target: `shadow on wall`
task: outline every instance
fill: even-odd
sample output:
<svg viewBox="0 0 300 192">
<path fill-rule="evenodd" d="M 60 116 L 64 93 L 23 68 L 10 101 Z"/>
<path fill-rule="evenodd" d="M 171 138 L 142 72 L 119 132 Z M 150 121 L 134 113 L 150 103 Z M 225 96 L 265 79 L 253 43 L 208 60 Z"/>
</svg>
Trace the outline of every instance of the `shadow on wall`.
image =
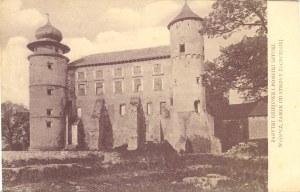
<svg viewBox="0 0 300 192">
<path fill-rule="evenodd" d="M 98 149 L 101 150 L 108 150 L 112 149 L 113 145 L 113 135 L 112 124 L 109 115 L 108 111 L 105 105 L 105 101 L 103 99 L 103 103 L 102 106 L 100 110 L 99 125 L 99 132 L 98 145 Z"/>
<path fill-rule="evenodd" d="M 185 145 L 185 152 L 183 153 L 210 153 L 211 151 L 211 142 L 209 138 L 206 138 L 198 135 L 194 135 L 196 136 L 191 137 L 187 139 L 186 138 Z"/>
<path fill-rule="evenodd" d="M 142 105 L 140 97 L 138 100 L 137 107 L 137 136 L 138 134 L 137 143 L 137 148 L 139 149 L 143 148 L 146 142 L 146 121 L 145 116 Z"/>
<path fill-rule="evenodd" d="M 86 137 L 84 129 L 84 124 L 83 126 L 82 120 L 79 120 L 78 125 L 78 147 L 76 147 L 80 150 L 81 149 L 87 149 L 87 143 L 85 141 L 85 137 Z"/>
</svg>

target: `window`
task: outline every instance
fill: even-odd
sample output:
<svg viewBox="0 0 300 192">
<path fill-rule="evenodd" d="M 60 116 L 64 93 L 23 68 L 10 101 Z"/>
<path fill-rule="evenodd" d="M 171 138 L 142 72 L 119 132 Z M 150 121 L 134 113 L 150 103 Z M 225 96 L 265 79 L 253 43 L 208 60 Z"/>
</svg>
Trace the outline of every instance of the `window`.
<svg viewBox="0 0 300 192">
<path fill-rule="evenodd" d="M 117 93 L 122 93 L 123 91 L 123 87 L 122 89 L 123 84 L 122 86 L 122 81 L 114 81 L 114 92 Z"/>
<path fill-rule="evenodd" d="M 86 94 L 86 88 L 85 84 L 78 84 L 78 95 L 81 96 Z"/>
<path fill-rule="evenodd" d="M 47 65 L 48 69 L 52 69 L 52 67 L 53 63 L 49 62 L 47 62 Z"/>
<path fill-rule="evenodd" d="M 160 114 L 163 114 L 165 112 L 166 108 L 166 102 L 160 102 Z"/>
<path fill-rule="evenodd" d="M 52 115 L 52 109 L 46 109 L 46 112 L 48 116 Z"/>
<path fill-rule="evenodd" d="M 195 102 L 194 100 L 194 109 L 196 113 L 200 113 L 200 100 L 196 100 Z"/>
<path fill-rule="evenodd" d="M 47 128 L 51 128 L 52 126 L 52 121 L 46 121 L 46 124 Z"/>
<path fill-rule="evenodd" d="M 126 113 L 126 105 L 125 104 L 121 104 L 120 107 L 119 112 L 121 116 L 124 116 Z"/>
<path fill-rule="evenodd" d="M 179 47 L 179 51 L 182 53 L 186 52 L 185 51 L 185 44 L 180 44 Z"/>
<path fill-rule="evenodd" d="M 173 97 L 170 97 L 170 105 L 173 106 Z"/>
<path fill-rule="evenodd" d="M 52 95 L 53 93 L 53 89 L 47 89 L 47 95 Z"/>
<path fill-rule="evenodd" d="M 104 83 L 102 82 L 97 82 L 96 85 L 96 94 L 99 95 L 104 93 Z"/>
<path fill-rule="evenodd" d="M 142 90 L 142 83 L 141 79 L 135 79 L 133 80 L 134 88 L 134 92 L 141 92 Z"/>
<path fill-rule="evenodd" d="M 162 65 L 160 64 L 154 64 L 153 69 L 153 74 L 161 74 L 162 72 Z"/>
<path fill-rule="evenodd" d="M 142 71 L 141 66 L 134 66 L 133 69 L 133 75 L 142 75 Z"/>
<path fill-rule="evenodd" d="M 154 91 L 161 91 L 162 89 L 162 78 L 154 78 Z"/>
<path fill-rule="evenodd" d="M 79 80 L 84 80 L 85 78 L 85 72 L 79 72 L 78 71 L 77 76 Z"/>
<path fill-rule="evenodd" d="M 96 70 L 95 73 L 96 80 L 97 79 L 103 79 L 103 71 L 101 68 L 100 70 Z"/>
<path fill-rule="evenodd" d="M 77 109 L 77 117 L 80 118 L 81 118 L 81 108 L 79 106 Z"/>
<path fill-rule="evenodd" d="M 152 103 L 147 103 L 147 113 L 149 116 L 152 112 Z"/>
<path fill-rule="evenodd" d="M 199 84 L 201 83 L 200 77 L 196 77 L 196 83 Z"/>
<path fill-rule="evenodd" d="M 121 67 L 119 68 L 115 68 L 114 71 L 114 77 L 122 77 L 123 75 L 122 68 Z"/>
</svg>

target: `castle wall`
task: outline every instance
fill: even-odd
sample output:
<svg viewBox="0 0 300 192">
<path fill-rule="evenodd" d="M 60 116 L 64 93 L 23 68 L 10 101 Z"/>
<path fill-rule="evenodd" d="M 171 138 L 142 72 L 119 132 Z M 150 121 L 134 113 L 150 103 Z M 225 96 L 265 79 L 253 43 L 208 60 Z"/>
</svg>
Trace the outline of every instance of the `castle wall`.
<svg viewBox="0 0 300 192">
<path fill-rule="evenodd" d="M 110 120 L 112 124 L 113 134 L 113 146 L 116 147 L 127 143 L 129 149 L 136 149 L 138 137 L 137 124 L 137 106 L 132 101 L 140 97 L 141 104 L 146 126 L 146 140 L 160 141 L 160 128 L 165 129 L 166 122 L 170 118 L 165 110 L 161 115 L 160 106 L 160 102 L 166 102 L 166 109 L 170 108 L 171 68 L 171 59 L 161 59 L 159 60 L 152 60 L 112 65 L 101 65 L 101 66 L 70 69 L 68 79 L 70 87 L 69 92 L 74 104 L 73 108 L 81 108 L 82 119 L 85 132 L 85 138 L 88 148 L 93 149 L 98 149 L 99 129 L 99 107 L 95 107 L 96 101 L 100 99 L 105 101 L 105 105 L 108 111 Z M 142 80 L 142 92 L 134 92 L 133 80 L 138 78 Z M 123 81 L 123 93 L 114 93 L 114 81 Z M 104 94 L 96 95 L 95 82 L 104 82 Z M 154 91 L 154 78 L 162 78 L 162 91 Z M 113 70 L 118 67 L 123 67 L 123 76 L 115 78 L 113 74 Z M 78 96 L 78 84 L 82 84 L 86 85 L 86 95 Z M 132 68 L 135 66 L 142 66 L 142 74 L 138 75 L 133 75 Z M 156 64 L 162 64 L 162 69 L 161 73 L 153 74 L 153 66 Z M 95 70 L 103 69 L 103 78 L 100 80 L 95 77 Z M 78 72 L 85 72 L 85 80 L 79 80 L 77 76 Z M 125 105 L 125 114 L 121 116 L 120 111 L 120 105 Z M 147 113 L 149 106 L 150 104 L 150 114 Z"/>
</svg>

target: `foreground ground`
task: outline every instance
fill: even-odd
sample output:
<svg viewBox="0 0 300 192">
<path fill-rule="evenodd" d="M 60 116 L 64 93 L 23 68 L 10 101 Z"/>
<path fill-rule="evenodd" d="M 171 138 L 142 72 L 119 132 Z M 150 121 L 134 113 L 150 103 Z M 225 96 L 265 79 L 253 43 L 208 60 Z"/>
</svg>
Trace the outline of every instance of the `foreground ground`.
<svg viewBox="0 0 300 192">
<path fill-rule="evenodd" d="M 189 183 L 183 182 L 184 178 L 190 177 L 199 177 L 204 176 L 208 173 L 219 173 L 224 171 L 216 166 L 208 169 L 198 168 L 194 165 L 182 168 L 172 169 L 155 169 L 137 170 L 115 171 L 97 173 L 93 173 L 81 177 L 57 178 L 53 178 L 36 182 L 24 182 L 7 184 L 4 188 L 4 191 L 10 191 L 14 192 L 23 191 L 33 192 L 46 191 L 69 191 L 80 192 L 88 191 L 93 192 L 97 191 L 114 192 L 138 192 L 143 191 L 156 192 L 160 191 L 165 192 L 178 191 L 187 191 L 192 192 L 196 191 L 217 192 L 254 192 L 267 191 L 266 186 L 266 181 L 262 181 L 258 178 L 250 179 L 228 178 L 227 180 L 219 181 L 216 187 L 212 187 L 204 189 L 197 186 L 193 183 Z M 210 165 L 204 165 L 207 167 Z"/>
<path fill-rule="evenodd" d="M 81 192 L 86 191 L 95 192 L 99 191 L 112 192 L 149 192 L 165 192 L 182 191 L 191 192 L 195 191 L 214 192 L 267 192 L 268 168 L 268 161 L 267 156 L 253 155 L 252 144 L 242 144 L 228 154 L 221 154 L 217 155 L 209 154 L 190 154 L 178 155 L 177 153 L 163 152 L 158 152 L 161 147 L 153 151 L 146 151 L 140 152 L 136 151 L 123 153 L 107 152 L 39 152 L 35 153 L 23 152 L 15 152 L 3 153 L 5 158 L 2 159 L 3 186 L 3 190 L 15 192 L 21 191 L 30 192 L 64 191 L 69 192 Z"/>
</svg>

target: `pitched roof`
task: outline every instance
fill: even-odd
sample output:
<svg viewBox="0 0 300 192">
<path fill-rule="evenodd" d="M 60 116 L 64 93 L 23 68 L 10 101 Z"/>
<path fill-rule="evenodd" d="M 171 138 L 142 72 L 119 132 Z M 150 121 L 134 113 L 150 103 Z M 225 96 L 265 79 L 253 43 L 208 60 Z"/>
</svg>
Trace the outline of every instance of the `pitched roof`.
<svg viewBox="0 0 300 192">
<path fill-rule="evenodd" d="M 266 102 L 262 101 L 258 102 L 257 104 L 252 110 L 249 115 L 250 116 L 267 116 L 268 112 L 268 104 Z"/>
<path fill-rule="evenodd" d="M 257 104 L 252 102 L 253 103 L 251 103 L 233 104 L 228 106 L 224 111 L 223 116 L 224 119 L 232 119 L 247 118 L 255 106 Z"/>
<path fill-rule="evenodd" d="M 181 11 L 168 25 L 168 29 L 170 29 L 170 26 L 176 22 L 181 21 L 188 19 L 201 20 L 199 21 L 203 20 L 203 19 L 193 12 L 188 5 L 186 1 Z"/>
<path fill-rule="evenodd" d="M 224 111 L 223 115 L 223 119 L 235 119 L 251 117 L 256 116 L 267 116 L 267 103 L 263 101 L 258 101 L 260 102 L 256 102 L 237 104 L 233 104 L 228 106 Z"/>
<path fill-rule="evenodd" d="M 109 64 L 122 63 L 136 61 L 152 59 L 166 58 L 170 57 L 170 50 L 169 46 L 157 46 L 159 47 L 155 47 L 147 48 L 130 50 L 114 52 L 102 53 L 90 55 L 74 61 L 68 64 L 68 66 L 83 66 L 97 64 L 102 65 Z"/>
</svg>

